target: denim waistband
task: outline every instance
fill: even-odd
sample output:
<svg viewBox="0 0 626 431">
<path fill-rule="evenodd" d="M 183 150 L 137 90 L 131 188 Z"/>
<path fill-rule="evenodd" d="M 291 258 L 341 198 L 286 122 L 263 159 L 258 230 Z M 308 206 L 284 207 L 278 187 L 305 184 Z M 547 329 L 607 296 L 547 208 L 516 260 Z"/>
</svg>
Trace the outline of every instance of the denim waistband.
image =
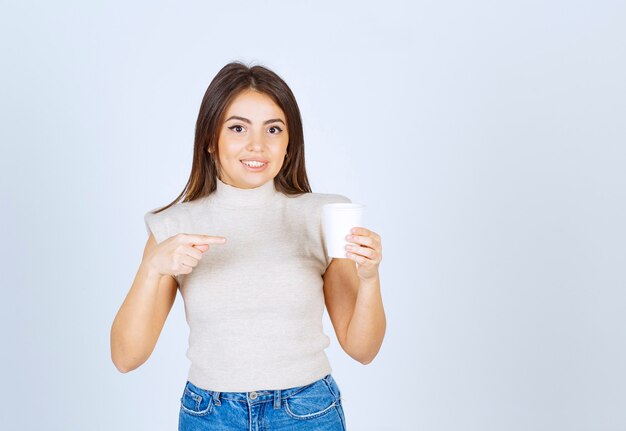
<svg viewBox="0 0 626 431">
<path fill-rule="evenodd" d="M 285 389 L 270 389 L 245 392 L 223 392 L 204 389 L 196 386 L 188 380 L 187 385 L 193 390 L 198 392 L 207 394 L 212 397 L 215 405 L 221 405 L 220 400 L 226 400 L 244 402 L 252 404 L 272 401 L 276 407 L 280 407 L 281 399 L 285 399 L 298 393 L 304 389 L 320 381 L 325 381 L 329 384 L 334 384 L 334 379 L 330 373 L 324 377 L 316 381 L 306 385 Z"/>
</svg>

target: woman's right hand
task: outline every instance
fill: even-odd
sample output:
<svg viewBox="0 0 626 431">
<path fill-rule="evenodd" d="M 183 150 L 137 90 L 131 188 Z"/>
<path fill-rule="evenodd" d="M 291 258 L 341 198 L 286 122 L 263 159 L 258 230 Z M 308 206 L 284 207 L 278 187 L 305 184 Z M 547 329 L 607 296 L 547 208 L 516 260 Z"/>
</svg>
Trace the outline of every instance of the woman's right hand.
<svg viewBox="0 0 626 431">
<path fill-rule="evenodd" d="M 174 276 L 191 273 L 198 264 L 200 259 L 203 257 L 203 253 L 209 249 L 209 244 L 223 244 L 227 241 L 225 237 L 196 234 L 190 234 L 180 233 L 166 239 L 151 250 L 150 254 L 146 256 L 146 263 L 151 270 L 161 275 L 169 275 Z"/>
</svg>

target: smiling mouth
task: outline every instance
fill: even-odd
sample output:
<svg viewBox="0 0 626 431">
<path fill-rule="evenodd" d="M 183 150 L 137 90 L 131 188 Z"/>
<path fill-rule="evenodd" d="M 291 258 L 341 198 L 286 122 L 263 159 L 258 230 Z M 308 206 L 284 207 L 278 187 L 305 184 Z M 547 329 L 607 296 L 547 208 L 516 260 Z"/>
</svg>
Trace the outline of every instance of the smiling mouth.
<svg viewBox="0 0 626 431">
<path fill-rule="evenodd" d="M 240 160 L 242 164 L 243 164 L 249 167 L 255 168 L 259 168 L 265 166 L 268 162 L 247 161 L 241 160 Z"/>
<path fill-rule="evenodd" d="M 241 164 L 243 165 L 245 170 L 248 172 L 257 173 L 264 172 L 267 167 L 269 163 L 269 162 L 264 163 L 262 164 L 258 164 L 252 165 L 241 160 Z"/>
</svg>

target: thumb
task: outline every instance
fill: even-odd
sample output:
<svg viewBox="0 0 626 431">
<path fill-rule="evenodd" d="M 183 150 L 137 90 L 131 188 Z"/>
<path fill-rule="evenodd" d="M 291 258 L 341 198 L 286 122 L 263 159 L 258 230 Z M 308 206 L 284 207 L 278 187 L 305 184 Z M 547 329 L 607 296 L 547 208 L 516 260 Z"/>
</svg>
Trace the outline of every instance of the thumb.
<svg viewBox="0 0 626 431">
<path fill-rule="evenodd" d="M 193 245 L 194 248 L 198 249 L 203 252 L 207 251 L 209 249 L 209 245 L 203 244 L 196 244 L 198 245 Z"/>
</svg>

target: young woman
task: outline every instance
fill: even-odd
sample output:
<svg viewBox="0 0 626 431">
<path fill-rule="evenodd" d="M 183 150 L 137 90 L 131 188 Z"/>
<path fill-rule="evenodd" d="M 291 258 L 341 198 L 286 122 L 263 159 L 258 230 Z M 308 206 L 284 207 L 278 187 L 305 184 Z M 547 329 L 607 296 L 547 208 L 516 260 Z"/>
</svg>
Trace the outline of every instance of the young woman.
<svg viewBox="0 0 626 431">
<path fill-rule="evenodd" d="M 278 75 L 262 66 L 249 67 L 236 61 L 223 67 L 209 85 L 202 102 L 196 125 L 193 161 L 189 180 L 180 195 L 169 206 L 147 212 L 144 218 L 149 236 L 137 275 L 111 327 L 112 362 L 124 373 L 139 367 L 151 355 L 179 288 L 190 330 L 187 356 L 192 364 L 180 399 L 179 430 L 346 430 L 340 392 L 324 349 L 331 343 L 321 327 L 325 304 L 342 350 L 362 364 L 369 364 L 380 349 L 386 328 L 378 270 L 382 257 L 381 236 L 358 225 L 346 239 L 352 244 L 344 259 L 328 258 L 321 228 L 321 208 L 325 203 L 352 202 L 343 195 L 312 192 L 306 175 L 303 132 L 299 109 L 291 90 Z"/>
</svg>

